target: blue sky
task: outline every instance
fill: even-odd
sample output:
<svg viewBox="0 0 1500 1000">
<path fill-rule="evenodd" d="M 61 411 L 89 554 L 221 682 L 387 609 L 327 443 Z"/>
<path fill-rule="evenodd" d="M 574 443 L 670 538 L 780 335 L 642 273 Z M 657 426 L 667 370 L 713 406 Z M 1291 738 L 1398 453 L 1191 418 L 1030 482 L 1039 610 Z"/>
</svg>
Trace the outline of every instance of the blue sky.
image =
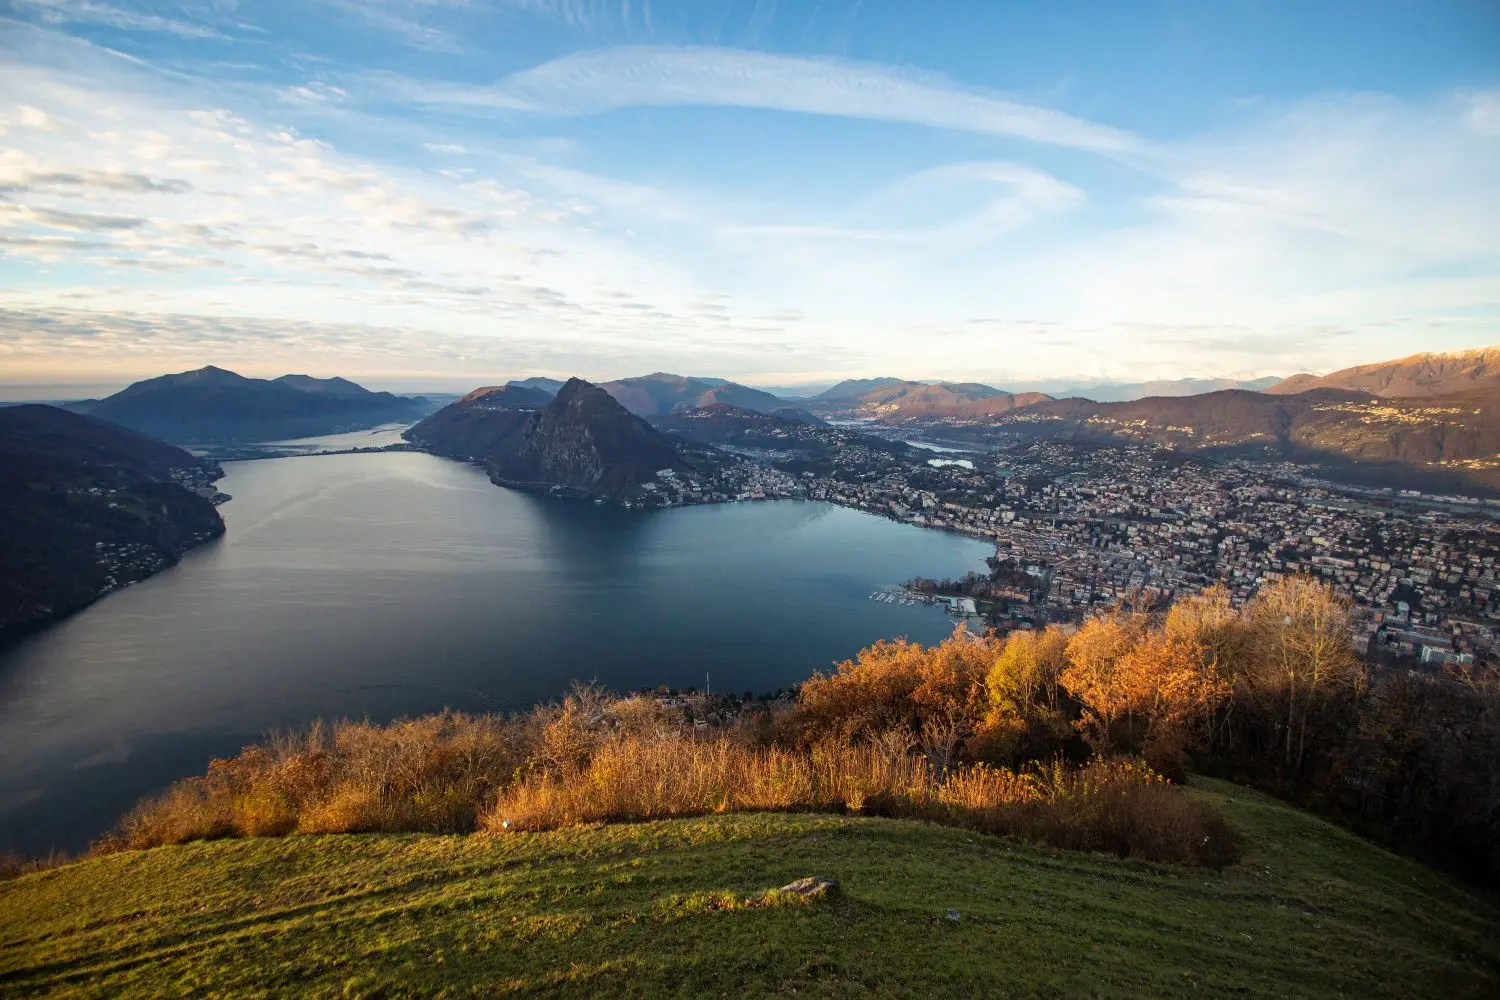
<svg viewBox="0 0 1500 1000">
<path fill-rule="evenodd" d="M 608 378 L 663 368 L 782 385 L 872 374 L 974 379 L 1015 387 L 1045 381 L 1277 374 L 1500 342 L 1500 4 L 1476 2 L 986 3 L 456 0 L 0 0 L 0 383 L 110 383 L 211 362 L 253 374 L 336 373 L 396 387 L 461 387 L 528 373 Z"/>
</svg>

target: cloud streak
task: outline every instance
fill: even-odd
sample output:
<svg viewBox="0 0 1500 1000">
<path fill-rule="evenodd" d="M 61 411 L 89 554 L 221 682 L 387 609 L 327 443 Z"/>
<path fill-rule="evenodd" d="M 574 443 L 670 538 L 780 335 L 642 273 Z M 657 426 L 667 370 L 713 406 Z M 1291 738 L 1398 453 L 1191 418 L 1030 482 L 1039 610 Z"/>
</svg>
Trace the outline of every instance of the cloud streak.
<svg viewBox="0 0 1500 1000">
<path fill-rule="evenodd" d="M 96 0 L 11 0 L 12 5 L 22 12 L 31 13 L 46 23 L 61 24 L 69 23 L 99 25 L 120 30 L 164 33 L 187 39 L 224 39 L 228 37 L 216 28 L 203 24 L 190 22 Z"/>
<path fill-rule="evenodd" d="M 957 85 L 940 77 L 899 72 L 883 65 L 773 54 L 714 47 L 627 46 L 570 55 L 506 77 L 488 88 L 426 83 L 401 87 L 407 97 L 420 103 L 566 116 L 594 115 L 629 107 L 709 106 L 763 109 L 920 125 L 933 128 L 1008 137 L 1120 156 L 1142 152 L 1143 142 L 1128 132 L 1042 107 L 1013 101 Z"/>
</svg>

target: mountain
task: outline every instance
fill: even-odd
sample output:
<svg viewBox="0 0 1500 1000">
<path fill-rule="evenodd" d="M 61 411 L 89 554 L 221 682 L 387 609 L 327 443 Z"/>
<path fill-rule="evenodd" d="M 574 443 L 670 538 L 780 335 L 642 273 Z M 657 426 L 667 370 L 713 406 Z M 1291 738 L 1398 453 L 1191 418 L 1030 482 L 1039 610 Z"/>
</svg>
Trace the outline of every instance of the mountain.
<svg viewBox="0 0 1500 1000">
<path fill-rule="evenodd" d="M 1330 388 L 1366 392 L 1377 396 L 1410 398 L 1455 396 L 1473 392 L 1495 392 L 1500 389 L 1500 346 L 1453 353 L 1421 353 L 1391 361 L 1352 367 L 1321 376 L 1302 374 L 1292 376 L 1266 389 L 1268 393 L 1281 395 L 1298 393 L 1317 388 Z"/>
<path fill-rule="evenodd" d="M 90 414 L 164 440 L 188 443 L 271 440 L 328 434 L 365 428 L 383 423 L 415 420 L 426 411 L 426 402 L 382 392 L 372 392 L 342 378 L 320 379 L 294 374 L 271 380 L 249 378 L 211 366 L 188 372 L 166 375 L 133 384 L 89 407 Z"/>
<path fill-rule="evenodd" d="M 790 421 L 818 426 L 828 426 L 826 421 L 802 407 L 794 405 L 783 405 L 768 411 L 769 415 Z"/>
<path fill-rule="evenodd" d="M 757 385 L 753 387 L 777 396 L 786 400 L 799 402 L 816 396 L 833 388 L 828 382 L 787 385 Z"/>
<path fill-rule="evenodd" d="M 373 394 L 356 383 L 340 377 L 322 379 L 302 374 L 287 374 L 270 381 L 305 392 L 343 399 L 360 399 Z"/>
<path fill-rule="evenodd" d="M 637 417 L 657 417 L 679 407 L 688 409 L 720 403 L 766 413 L 786 406 L 786 399 L 725 379 L 691 375 L 673 375 L 669 372 L 652 372 L 651 375 L 639 375 L 610 382 L 601 382 L 600 387 Z"/>
<path fill-rule="evenodd" d="M 554 397 L 542 389 L 512 384 L 477 389 L 419 422 L 404 433 L 405 438 L 435 453 L 448 457 L 486 462 L 489 456 L 502 453 L 509 447 L 512 437 L 528 422 L 535 411 L 551 403 Z"/>
<path fill-rule="evenodd" d="M 545 377 L 537 376 L 518 380 L 510 380 L 507 385 L 540 390 L 550 397 L 555 395 L 565 383 L 561 380 Z"/>
<path fill-rule="evenodd" d="M 472 391 L 457 401 L 471 407 L 507 408 L 516 407 L 541 407 L 552 401 L 557 395 L 556 391 L 534 386 L 525 386 L 514 382 L 501 386 L 483 387 Z"/>
<path fill-rule="evenodd" d="M 693 398 L 677 403 L 677 407 L 697 408 L 721 404 L 764 413 L 771 413 L 788 408 L 786 400 L 766 392 L 731 382 L 725 382 Z"/>
<path fill-rule="evenodd" d="M 1229 389 L 1261 391 L 1283 380 L 1279 376 L 1243 380 L 1231 378 L 1194 378 L 1164 379 L 1141 382 L 1041 383 L 1034 387 L 1056 398 L 1079 397 L 1098 402 L 1113 402 L 1130 401 L 1150 397 L 1170 397 L 1196 395 Z"/>
<path fill-rule="evenodd" d="M 743 408 L 766 412 L 787 406 L 786 400 L 762 391 L 717 378 L 683 376 L 661 372 L 602 383 L 601 387 L 634 414 L 647 418 L 663 415 L 678 407 L 693 408 L 723 403 Z"/>
<path fill-rule="evenodd" d="M 601 383 L 600 387 L 633 414 L 644 418 L 668 412 L 679 404 L 706 394 L 717 387 L 705 380 L 661 372 L 648 375 L 628 378 Z"/>
<path fill-rule="evenodd" d="M 911 385 L 920 384 L 893 377 L 877 377 L 866 379 L 852 379 L 841 381 L 813 397 L 814 400 L 828 402 L 839 401 L 861 396 L 875 389 L 890 385 Z"/>
<path fill-rule="evenodd" d="M 925 383 L 896 379 L 883 378 L 845 382 L 804 404 L 819 414 L 892 423 L 939 418 L 958 420 L 982 419 L 1051 399 L 1048 395 L 1037 393 L 1015 394 L 978 383 Z"/>
<path fill-rule="evenodd" d="M 1101 403 L 1080 399 L 1050 400 L 998 416 L 970 436 L 992 436 L 997 432 L 1024 439 L 1059 438 L 1084 441 L 1144 443 L 1179 451 L 1315 462 L 1336 473 L 1361 481 L 1441 492 L 1500 492 L 1500 398 L 1491 392 L 1430 399 L 1385 399 L 1366 393 L 1334 389 L 1319 389 L 1287 396 L 1234 389 L 1187 397 L 1158 397 L 1118 403 Z"/>
<path fill-rule="evenodd" d="M 555 397 L 538 405 L 534 397 L 515 395 L 515 391 L 539 392 L 516 386 L 479 390 L 412 427 L 404 436 L 436 454 L 473 460 L 485 466 L 497 484 L 527 488 L 544 488 L 586 497 L 626 500 L 633 498 L 664 469 L 685 470 L 703 467 L 706 456 L 660 433 L 598 386 L 575 378 L 565 383 Z"/>
<path fill-rule="evenodd" d="M 104 594 L 176 563 L 185 550 L 223 533 L 224 525 L 210 499 L 219 469 L 177 448 L 98 419 L 39 403 L 0 408 L 0 634 L 81 608 Z"/>
</svg>

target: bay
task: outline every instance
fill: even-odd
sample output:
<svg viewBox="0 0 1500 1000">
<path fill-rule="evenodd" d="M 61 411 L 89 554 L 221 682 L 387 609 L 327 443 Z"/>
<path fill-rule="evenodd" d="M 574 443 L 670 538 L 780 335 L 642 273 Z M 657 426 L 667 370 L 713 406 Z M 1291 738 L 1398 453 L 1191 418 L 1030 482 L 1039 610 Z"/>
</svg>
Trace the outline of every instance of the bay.
<svg viewBox="0 0 1500 1000">
<path fill-rule="evenodd" d="M 989 545 L 821 503 L 786 501 L 632 511 L 499 489 L 472 467 L 415 452 L 279 458 L 226 464 L 226 537 L 188 554 L 177 567 L 119 592 L 0 654 L 0 850 L 79 849 L 140 798 L 273 731 L 334 717 L 386 719 L 440 710 L 513 711 L 560 695 L 573 680 L 597 680 L 617 692 L 663 685 L 758 693 L 784 688 L 885 636 L 937 641 L 951 631 L 952 621 L 934 608 L 872 601 L 869 594 L 914 576 L 954 577 L 983 568 Z"/>
</svg>

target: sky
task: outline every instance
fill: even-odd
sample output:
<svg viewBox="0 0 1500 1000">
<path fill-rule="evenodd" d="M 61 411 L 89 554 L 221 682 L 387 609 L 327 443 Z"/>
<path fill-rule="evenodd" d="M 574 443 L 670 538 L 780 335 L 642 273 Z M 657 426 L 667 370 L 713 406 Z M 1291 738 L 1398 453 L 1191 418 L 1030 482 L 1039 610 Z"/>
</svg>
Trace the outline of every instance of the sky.
<svg viewBox="0 0 1500 1000">
<path fill-rule="evenodd" d="M 664 370 L 785 386 L 875 375 L 976 380 L 997 384 L 1285 374 L 1500 343 L 1500 5 L 1488 0 L 1025 2 L 922 0 L 0 0 L 0 386 L 110 384 L 211 363 L 253 375 L 347 375 L 380 387 L 458 389 L 524 375 L 615 377 Z"/>
</svg>

